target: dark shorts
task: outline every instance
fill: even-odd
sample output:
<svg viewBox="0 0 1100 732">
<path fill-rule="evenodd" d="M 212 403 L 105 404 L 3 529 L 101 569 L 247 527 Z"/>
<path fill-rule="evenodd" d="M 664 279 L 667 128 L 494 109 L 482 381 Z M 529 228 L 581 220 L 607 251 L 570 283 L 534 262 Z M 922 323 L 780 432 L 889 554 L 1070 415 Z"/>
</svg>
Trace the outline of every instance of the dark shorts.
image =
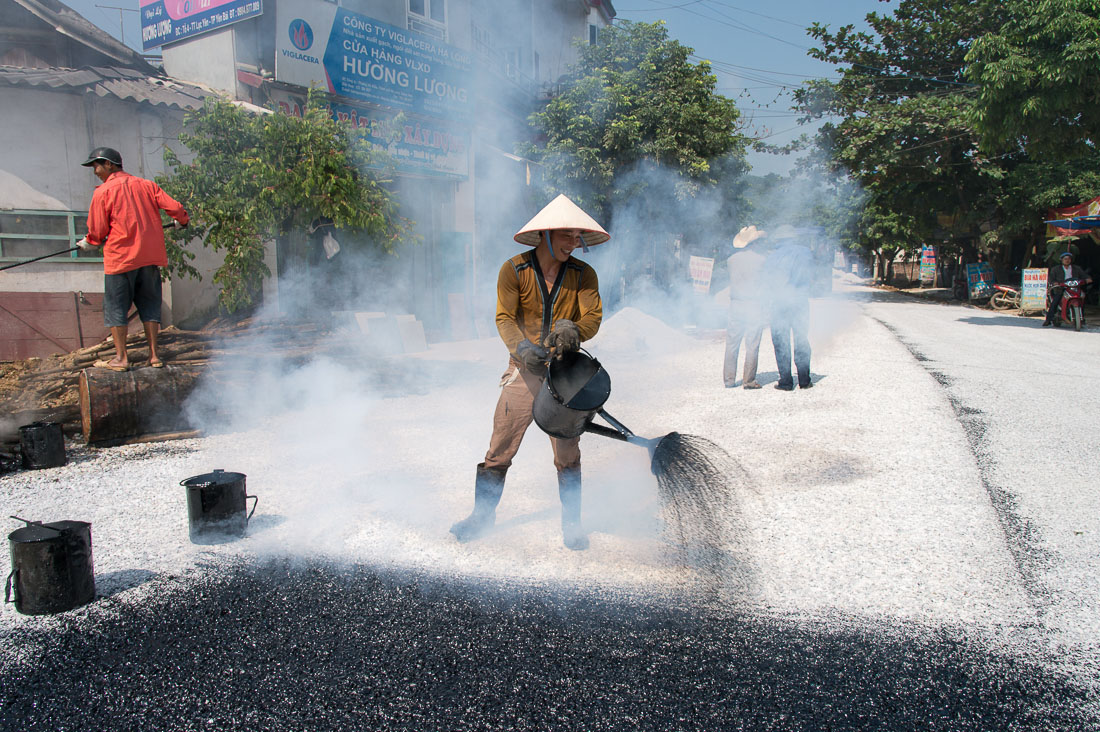
<svg viewBox="0 0 1100 732">
<path fill-rule="evenodd" d="M 131 305 L 135 306 L 142 322 L 161 322 L 162 285 L 159 266 L 150 265 L 123 274 L 105 274 L 103 314 L 105 328 L 127 326 L 127 316 Z"/>
</svg>

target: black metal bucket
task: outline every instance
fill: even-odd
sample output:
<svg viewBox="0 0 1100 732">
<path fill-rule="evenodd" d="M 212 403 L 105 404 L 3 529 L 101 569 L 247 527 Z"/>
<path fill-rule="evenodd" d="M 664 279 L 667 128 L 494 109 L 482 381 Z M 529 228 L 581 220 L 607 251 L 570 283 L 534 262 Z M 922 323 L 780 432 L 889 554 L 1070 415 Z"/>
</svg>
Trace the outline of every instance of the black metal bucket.
<svg viewBox="0 0 1100 732">
<path fill-rule="evenodd" d="M 194 542 L 215 535 L 243 536 L 247 527 L 248 520 L 255 511 L 259 497 L 246 495 L 246 478 L 244 474 L 216 469 L 210 473 L 186 479 L 179 484 L 186 488 L 190 539 Z M 254 501 L 251 512 L 247 512 L 246 501 L 249 497 Z"/>
<path fill-rule="evenodd" d="M 27 522 L 27 526 L 16 530 L 9 534 L 12 568 L 5 585 L 5 602 L 14 602 L 17 612 L 29 615 L 36 615 L 62 612 L 88 603 L 95 598 L 95 588 L 90 523 L 78 521 L 62 521 L 50 523 Z"/>
<path fill-rule="evenodd" d="M 67 461 L 65 451 L 64 437 L 61 424 L 53 422 L 37 422 L 20 427 L 22 463 L 24 468 L 31 469 L 39 469 L 56 467 L 64 465 Z"/>
<path fill-rule="evenodd" d="M 610 377 L 597 360 L 583 350 L 565 354 L 559 359 L 551 359 L 543 386 L 536 395 L 532 409 L 535 423 L 545 432 L 554 437 L 569 439 L 580 436 L 586 429 L 589 423 L 610 396 Z"/>
</svg>

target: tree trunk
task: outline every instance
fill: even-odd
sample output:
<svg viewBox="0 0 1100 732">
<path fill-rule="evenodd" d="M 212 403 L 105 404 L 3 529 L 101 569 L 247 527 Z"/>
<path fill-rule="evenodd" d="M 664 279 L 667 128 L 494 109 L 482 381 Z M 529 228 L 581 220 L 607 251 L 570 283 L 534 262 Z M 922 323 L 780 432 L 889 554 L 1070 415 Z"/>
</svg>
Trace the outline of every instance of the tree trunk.
<svg viewBox="0 0 1100 732">
<path fill-rule="evenodd" d="M 81 422 L 85 439 L 89 445 L 101 446 L 121 444 L 133 438 L 153 434 L 185 431 L 192 428 L 181 408 L 196 384 L 201 371 L 177 365 L 168 365 L 161 369 L 145 368 L 121 372 L 98 368 L 84 369 L 79 378 Z"/>
</svg>

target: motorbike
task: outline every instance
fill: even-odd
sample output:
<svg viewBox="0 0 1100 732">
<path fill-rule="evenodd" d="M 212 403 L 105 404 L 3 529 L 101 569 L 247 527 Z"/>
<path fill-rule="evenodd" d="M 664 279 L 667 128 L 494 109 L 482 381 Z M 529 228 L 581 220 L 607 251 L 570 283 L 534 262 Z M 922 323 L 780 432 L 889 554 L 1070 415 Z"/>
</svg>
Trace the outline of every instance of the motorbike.
<svg viewBox="0 0 1100 732">
<path fill-rule="evenodd" d="M 994 309 L 1003 310 L 1015 308 L 1019 308 L 1021 303 L 1021 291 L 1017 288 L 1008 285 L 996 284 L 993 287 L 995 291 L 991 298 L 990 304 Z"/>
<path fill-rule="evenodd" d="M 1069 279 L 1060 284 L 1052 285 L 1051 290 L 1058 287 L 1064 289 L 1058 312 L 1051 320 L 1057 328 L 1064 322 L 1072 324 L 1077 332 L 1081 329 L 1083 322 L 1084 288 L 1084 283 L 1076 279 Z M 1048 312 L 1051 300 L 1050 292 L 1048 292 L 1047 300 Z"/>
</svg>

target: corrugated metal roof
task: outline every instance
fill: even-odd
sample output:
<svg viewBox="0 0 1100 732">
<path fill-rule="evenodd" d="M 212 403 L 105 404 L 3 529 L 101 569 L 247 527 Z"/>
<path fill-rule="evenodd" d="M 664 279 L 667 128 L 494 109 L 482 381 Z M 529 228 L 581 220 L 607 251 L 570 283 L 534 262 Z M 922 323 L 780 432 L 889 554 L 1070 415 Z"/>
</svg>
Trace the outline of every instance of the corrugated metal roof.
<svg viewBox="0 0 1100 732">
<path fill-rule="evenodd" d="M 0 66 L 0 86 L 27 87 L 48 87 L 54 89 L 95 94 L 102 97 L 113 97 L 123 100 L 188 110 L 201 108 L 206 98 L 216 96 L 216 92 L 202 86 L 165 77 L 146 75 L 137 70 L 117 67 L 89 67 L 81 69 L 68 69 L 58 68 L 40 69 L 6 66 Z"/>
<path fill-rule="evenodd" d="M 14 0 L 22 7 L 51 26 L 56 31 L 67 36 L 117 62 L 147 71 L 152 71 L 153 67 L 136 51 L 126 46 L 90 22 L 74 10 L 58 0 Z"/>
</svg>

